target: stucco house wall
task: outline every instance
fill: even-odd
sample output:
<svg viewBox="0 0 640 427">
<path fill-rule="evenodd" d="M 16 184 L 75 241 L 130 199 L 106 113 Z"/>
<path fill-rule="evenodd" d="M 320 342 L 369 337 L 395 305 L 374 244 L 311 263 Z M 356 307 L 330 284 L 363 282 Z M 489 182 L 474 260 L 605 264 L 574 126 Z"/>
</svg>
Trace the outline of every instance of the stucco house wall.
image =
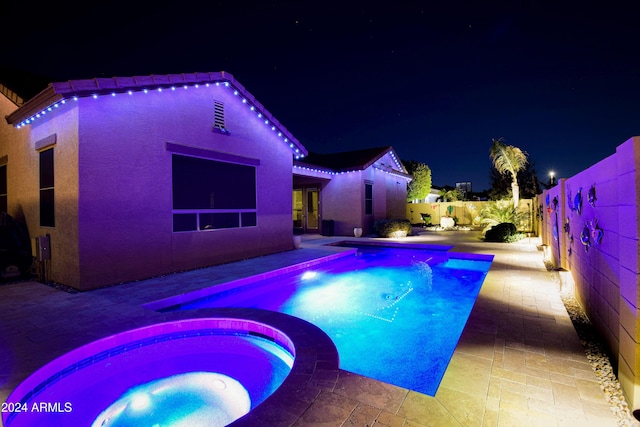
<svg viewBox="0 0 640 427">
<path fill-rule="evenodd" d="M 557 185 L 538 196 L 537 205 L 540 212 L 540 226 L 543 243 L 547 246 L 555 264 L 568 273 L 561 273 L 563 290 L 571 291 L 585 310 L 591 321 L 606 341 L 611 352 L 617 362 L 618 378 L 632 408 L 640 408 L 640 295 L 638 291 L 640 284 L 639 254 L 640 246 L 640 219 L 638 213 L 640 185 L 640 137 L 635 136 L 618 146 L 615 153 L 572 177 L 559 180 Z"/>
<path fill-rule="evenodd" d="M 30 152 L 21 148 L 28 144 L 28 134 L 4 123 L 0 123 L 0 165 L 6 165 L 7 169 L 7 186 L 8 212 L 11 216 L 22 221 L 25 219 L 25 209 L 30 209 L 30 203 L 29 199 L 25 197 L 28 188 L 35 182 L 37 186 L 37 176 L 25 176 L 23 180 L 16 174 L 11 173 L 21 165 L 25 167 L 36 164 L 37 158 L 35 155 L 29 156 Z M 3 118 L 14 111 L 17 107 L 10 99 L 0 94 L 0 114 Z M 8 164 L 11 159 L 11 165 Z"/>
<path fill-rule="evenodd" d="M 407 180 L 398 176 L 370 166 L 366 171 L 368 176 L 366 180 L 373 183 L 373 215 L 365 215 L 363 219 L 365 224 L 364 231 L 368 234 L 373 233 L 373 224 L 377 221 L 387 219 L 401 219 L 405 218 Z"/>
<path fill-rule="evenodd" d="M 360 170 L 352 170 L 334 174 L 321 184 L 321 215 L 324 220 L 334 220 L 334 231 L 335 235 L 354 236 L 354 228 L 358 227 L 363 229 L 363 235 L 373 234 L 373 225 L 375 221 L 385 219 L 405 218 L 406 186 L 408 177 L 403 170 L 385 171 L 381 169 L 381 164 L 388 164 L 392 162 L 391 155 L 387 154 L 378 159 L 373 159 L 370 165 Z M 365 184 L 371 184 L 373 192 L 372 202 L 373 210 L 372 214 L 365 214 Z"/>
<path fill-rule="evenodd" d="M 78 213 L 79 199 L 79 136 L 78 109 L 71 108 L 51 115 L 30 129 L 20 129 L 29 135 L 29 143 L 27 149 L 31 158 L 30 167 L 20 170 L 19 176 L 29 175 L 28 180 L 32 183 L 25 194 L 30 200 L 29 219 L 28 224 L 31 237 L 50 235 L 51 254 L 50 269 L 47 279 L 72 286 L 79 286 L 80 263 Z M 54 151 L 55 209 L 55 227 L 40 227 L 39 196 L 39 152 L 52 147 Z"/>
<path fill-rule="evenodd" d="M 335 176 L 321 188 L 321 194 L 322 201 L 321 210 L 321 215 L 324 220 L 334 220 L 334 233 L 337 235 L 353 235 L 353 231 L 354 227 L 361 227 L 363 214 L 364 205 L 359 201 L 363 201 L 364 186 L 362 175 L 362 171 L 352 172 L 352 173 Z"/>
<path fill-rule="evenodd" d="M 78 263 L 77 193 L 78 187 L 77 164 L 77 111 L 72 109 L 61 113 L 52 120 L 43 120 L 39 127 L 32 129 L 17 129 L 4 123 L 0 143 L 0 158 L 5 158 L 7 167 L 7 183 L 8 213 L 17 220 L 25 223 L 31 237 L 49 234 L 52 242 L 51 250 L 58 255 L 50 264 L 50 278 L 53 274 L 62 283 L 68 282 L 75 283 L 79 272 Z M 56 146 L 54 167 L 56 190 L 56 227 L 41 227 L 39 219 L 39 151 Z M 16 104 L 9 104 L 5 116 L 16 110 Z M 60 138 L 66 140 L 66 144 L 58 145 L 56 141 Z M 7 99 L 1 96 L 4 104 Z"/>
<path fill-rule="evenodd" d="M 384 175 L 385 189 L 386 215 L 389 219 L 398 219 L 405 218 L 405 213 L 407 189 L 407 180 L 379 171 L 378 175 Z"/>
<path fill-rule="evenodd" d="M 3 141 L 2 149 L 11 144 L 20 155 L 12 155 L 8 162 L 12 169 L 10 194 L 14 197 L 15 182 L 29 182 L 21 192 L 23 200 L 9 200 L 10 211 L 24 210 L 31 237 L 49 233 L 51 242 L 50 280 L 83 289 L 87 289 L 286 250 L 293 249 L 291 222 L 291 198 L 293 151 L 304 147 L 297 145 L 293 148 L 283 140 L 283 127 L 227 73 L 225 78 L 234 84 L 230 87 L 212 84 L 206 87 L 198 76 L 186 88 L 127 92 L 110 95 L 79 97 L 25 127 L 8 131 L 19 133 L 29 144 Z M 172 157 L 175 153 L 234 163 L 256 165 L 257 226 L 174 233 L 172 225 Z M 55 227 L 39 228 L 38 169 L 37 145 L 54 144 L 55 192 Z M 225 132 L 213 132 L 214 100 L 224 103 Z M 259 114 L 251 106 L 259 106 L 264 113 Z"/>
<path fill-rule="evenodd" d="M 373 215 L 365 218 L 365 230 L 368 234 L 372 230 L 373 222 L 380 219 L 387 219 L 388 214 L 387 207 L 387 183 L 383 172 L 377 172 L 373 167 L 369 167 L 365 172 L 366 176 L 365 181 L 373 184 Z"/>
</svg>

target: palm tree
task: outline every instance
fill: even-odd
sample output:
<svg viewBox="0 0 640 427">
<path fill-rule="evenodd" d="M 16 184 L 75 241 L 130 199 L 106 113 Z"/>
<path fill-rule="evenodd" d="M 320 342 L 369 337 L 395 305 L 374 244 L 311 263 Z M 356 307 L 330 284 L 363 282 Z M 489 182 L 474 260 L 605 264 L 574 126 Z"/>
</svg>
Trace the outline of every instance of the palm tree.
<svg viewBox="0 0 640 427">
<path fill-rule="evenodd" d="M 490 156 L 494 166 L 499 173 L 505 175 L 503 174 L 510 173 L 512 180 L 511 184 L 514 206 L 514 208 L 517 208 L 519 199 L 519 188 L 517 179 L 517 175 L 520 170 L 524 169 L 527 163 L 527 153 L 516 147 L 505 144 L 503 138 L 496 139 L 492 139 L 493 143 L 490 152 Z"/>
</svg>

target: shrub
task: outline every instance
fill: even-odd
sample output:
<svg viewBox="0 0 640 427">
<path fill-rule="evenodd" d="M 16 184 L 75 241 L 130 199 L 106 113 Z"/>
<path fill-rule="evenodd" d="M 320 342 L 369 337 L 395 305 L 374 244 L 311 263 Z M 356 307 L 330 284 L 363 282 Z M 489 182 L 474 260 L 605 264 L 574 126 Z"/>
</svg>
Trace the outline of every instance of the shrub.
<svg viewBox="0 0 640 427">
<path fill-rule="evenodd" d="M 379 220 L 374 223 L 374 231 L 378 236 L 387 238 L 390 237 L 403 237 L 410 234 L 412 230 L 411 222 L 407 219 L 389 219 L 387 220 Z"/>
<path fill-rule="evenodd" d="M 505 222 L 496 225 L 486 231 L 485 236 L 485 241 L 494 242 L 506 242 L 510 240 L 510 237 L 517 234 L 517 228 L 513 223 L 509 223 Z"/>
<path fill-rule="evenodd" d="M 506 243 L 512 243 L 520 241 L 527 237 L 524 233 L 518 232 L 512 235 L 507 238 Z"/>
<path fill-rule="evenodd" d="M 490 202 L 484 205 L 480 212 L 480 218 L 479 222 L 484 226 L 483 233 L 485 233 L 493 227 L 501 223 L 509 223 L 516 224 L 522 222 L 526 215 L 526 212 L 516 210 L 513 206 L 513 201 L 504 199 Z"/>
</svg>

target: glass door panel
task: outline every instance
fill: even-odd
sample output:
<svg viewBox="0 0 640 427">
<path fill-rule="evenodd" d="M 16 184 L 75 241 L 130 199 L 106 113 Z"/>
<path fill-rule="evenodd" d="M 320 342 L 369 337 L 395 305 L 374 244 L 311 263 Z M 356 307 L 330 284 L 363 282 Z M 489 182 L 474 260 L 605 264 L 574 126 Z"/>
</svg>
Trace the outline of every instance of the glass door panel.
<svg viewBox="0 0 640 427">
<path fill-rule="evenodd" d="M 294 189 L 292 196 L 292 207 L 293 225 L 294 229 L 303 229 L 303 193 L 302 189 Z"/>
<path fill-rule="evenodd" d="M 306 207 L 307 215 L 306 231 L 317 231 L 319 226 L 319 204 L 318 206 L 319 196 L 318 189 L 314 188 L 309 188 L 306 190 L 307 196 L 307 203 Z"/>
</svg>

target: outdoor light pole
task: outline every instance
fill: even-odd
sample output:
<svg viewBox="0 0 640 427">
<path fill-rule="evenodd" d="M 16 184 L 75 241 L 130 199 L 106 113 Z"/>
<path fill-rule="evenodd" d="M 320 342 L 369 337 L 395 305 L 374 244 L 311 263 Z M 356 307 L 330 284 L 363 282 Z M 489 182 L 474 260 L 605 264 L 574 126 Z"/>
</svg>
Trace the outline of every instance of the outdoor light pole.
<svg viewBox="0 0 640 427">
<path fill-rule="evenodd" d="M 549 174 L 549 187 L 551 187 L 555 185 L 555 175 L 554 171 L 550 171 Z"/>
</svg>

